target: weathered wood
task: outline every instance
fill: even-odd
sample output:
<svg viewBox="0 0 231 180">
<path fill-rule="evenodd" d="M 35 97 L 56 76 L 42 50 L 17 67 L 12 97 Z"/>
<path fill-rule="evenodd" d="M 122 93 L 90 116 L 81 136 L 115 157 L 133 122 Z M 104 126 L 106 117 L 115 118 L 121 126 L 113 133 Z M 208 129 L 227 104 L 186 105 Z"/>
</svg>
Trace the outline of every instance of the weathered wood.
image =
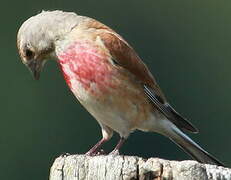
<svg viewBox="0 0 231 180">
<path fill-rule="evenodd" d="M 231 180 L 231 169 L 217 166 L 213 165 L 201 164 L 195 161 L 172 161 L 155 158 L 145 159 L 139 157 L 131 156 L 111 156 L 113 155 L 102 156 L 104 155 L 92 157 L 84 155 L 71 155 L 69 156 L 61 156 L 57 158 L 51 168 L 50 175 L 50 180 L 161 180 L 159 179 L 169 180 Z"/>
</svg>

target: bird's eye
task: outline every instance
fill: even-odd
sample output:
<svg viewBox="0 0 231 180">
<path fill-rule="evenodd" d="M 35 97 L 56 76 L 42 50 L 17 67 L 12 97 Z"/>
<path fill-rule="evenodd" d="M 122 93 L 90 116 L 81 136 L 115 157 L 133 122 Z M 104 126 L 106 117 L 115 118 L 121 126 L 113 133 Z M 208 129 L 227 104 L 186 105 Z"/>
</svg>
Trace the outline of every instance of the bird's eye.
<svg viewBox="0 0 231 180">
<path fill-rule="evenodd" d="M 29 59 L 33 58 L 34 54 L 34 52 L 29 49 L 26 49 L 25 51 L 25 55 L 27 59 Z"/>
</svg>

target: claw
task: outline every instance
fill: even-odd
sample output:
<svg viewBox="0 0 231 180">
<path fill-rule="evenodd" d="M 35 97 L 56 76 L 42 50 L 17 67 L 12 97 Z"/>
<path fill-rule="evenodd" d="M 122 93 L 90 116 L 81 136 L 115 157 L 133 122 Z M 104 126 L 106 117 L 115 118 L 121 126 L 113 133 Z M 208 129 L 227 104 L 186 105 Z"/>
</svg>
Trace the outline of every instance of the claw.
<svg viewBox="0 0 231 180">
<path fill-rule="evenodd" d="M 104 150 L 102 149 L 98 150 L 100 151 L 96 151 L 92 152 L 91 150 L 86 153 L 85 155 L 92 156 L 105 155 L 106 154 Z"/>
<path fill-rule="evenodd" d="M 108 154 L 111 155 L 116 156 L 120 155 L 119 150 L 118 149 L 114 149 L 113 151 Z"/>
</svg>

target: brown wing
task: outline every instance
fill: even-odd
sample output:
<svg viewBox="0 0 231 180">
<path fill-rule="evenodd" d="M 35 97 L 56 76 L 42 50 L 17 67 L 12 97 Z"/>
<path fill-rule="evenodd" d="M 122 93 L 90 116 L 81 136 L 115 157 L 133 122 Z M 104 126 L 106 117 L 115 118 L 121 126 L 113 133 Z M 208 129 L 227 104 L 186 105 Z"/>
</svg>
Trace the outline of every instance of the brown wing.
<svg viewBox="0 0 231 180">
<path fill-rule="evenodd" d="M 97 21 L 91 20 L 88 25 L 89 28 L 93 28 L 97 30 L 97 36 L 101 36 L 100 37 L 106 47 L 109 51 L 113 59 L 121 66 L 129 71 L 136 76 L 138 80 L 142 83 L 145 92 L 147 96 L 155 107 L 177 126 L 182 129 L 185 129 L 191 132 L 198 132 L 198 130 L 189 122 L 173 109 L 167 102 L 165 97 L 157 83 L 145 64 L 143 62 L 132 47 L 119 35 L 114 31 L 108 27 Z"/>
<path fill-rule="evenodd" d="M 147 85 L 153 89 L 154 89 L 156 93 L 159 97 L 164 103 L 166 101 L 165 97 L 157 83 L 145 64 L 143 62 L 132 47 L 119 35 L 114 31 L 105 25 L 95 20 L 91 19 L 91 21 L 86 25 L 90 28 L 93 28 L 97 30 L 97 35 L 100 36 L 101 40 L 103 40 L 104 44 L 110 52 L 111 55 L 114 60 L 120 65 L 125 68 L 137 77 L 142 83 Z"/>
</svg>

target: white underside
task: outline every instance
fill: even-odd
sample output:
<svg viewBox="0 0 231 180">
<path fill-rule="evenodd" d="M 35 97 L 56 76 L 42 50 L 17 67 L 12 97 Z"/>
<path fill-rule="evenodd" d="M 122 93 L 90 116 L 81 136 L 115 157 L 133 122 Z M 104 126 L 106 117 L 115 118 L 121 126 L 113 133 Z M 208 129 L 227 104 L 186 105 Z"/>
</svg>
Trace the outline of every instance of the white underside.
<svg viewBox="0 0 231 180">
<path fill-rule="evenodd" d="M 138 129 L 144 131 L 154 131 L 162 134 L 166 134 L 163 132 L 166 131 L 172 124 L 169 120 L 165 119 L 162 115 L 158 114 L 150 113 L 150 117 L 145 121 L 137 127 L 133 127 L 130 123 L 130 117 L 129 113 L 123 114 L 122 114 L 117 111 L 113 111 L 111 105 L 113 100 L 109 97 L 103 102 L 105 103 L 101 103 L 96 99 L 94 98 L 88 93 L 86 91 L 77 80 L 72 80 L 71 83 L 74 87 L 79 87 L 72 90 L 74 94 L 80 102 L 89 112 L 100 124 L 109 127 L 118 133 L 123 137 L 128 137 L 130 133 L 136 129 Z M 133 109 L 134 113 L 137 109 L 134 105 Z M 95 84 L 92 84 L 92 89 L 94 85 Z M 138 113 L 140 112 L 135 112 Z"/>
</svg>

